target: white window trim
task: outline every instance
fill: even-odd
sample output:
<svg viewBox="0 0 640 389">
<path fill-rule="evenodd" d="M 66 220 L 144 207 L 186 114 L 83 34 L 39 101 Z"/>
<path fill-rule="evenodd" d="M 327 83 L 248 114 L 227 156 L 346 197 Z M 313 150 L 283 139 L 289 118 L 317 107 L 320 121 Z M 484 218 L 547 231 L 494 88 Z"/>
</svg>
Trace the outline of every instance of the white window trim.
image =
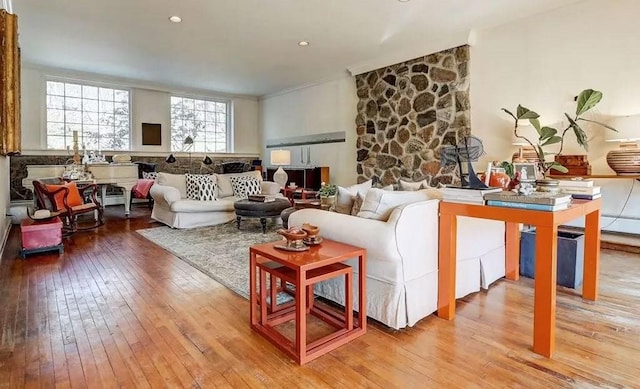
<svg viewBox="0 0 640 389">
<path fill-rule="evenodd" d="M 66 150 L 58 149 L 49 149 L 47 141 L 47 81 L 69 83 L 76 83 L 88 86 L 109 88 L 113 89 L 126 90 L 129 94 L 129 144 L 127 150 L 101 150 L 101 152 L 121 152 L 132 151 L 133 133 L 133 88 L 116 83 L 104 82 L 79 78 L 67 77 L 51 75 L 46 75 L 42 78 L 41 87 L 41 124 L 42 122 L 40 142 L 43 150 L 59 151 L 66 152 Z M 80 149 L 83 146 L 79 145 Z"/>
<path fill-rule="evenodd" d="M 219 103 L 225 103 L 226 107 L 226 114 L 227 118 L 226 123 L 226 152 L 216 152 L 215 154 L 231 154 L 235 151 L 233 150 L 234 140 L 234 129 L 232 116 L 233 108 L 233 100 L 229 98 L 224 98 L 216 96 L 211 96 L 192 94 L 170 92 L 169 95 L 169 109 L 171 110 L 171 103 L 170 101 L 172 97 L 184 98 L 201 100 Z M 169 120 L 170 140 L 173 131 L 171 113 L 169 110 Z M 179 150 L 172 150 L 171 140 L 169 146 L 170 152 L 182 152 Z M 197 152 L 203 154 L 207 154 L 206 152 Z M 208 154 L 214 154 L 213 152 L 209 152 Z"/>
</svg>

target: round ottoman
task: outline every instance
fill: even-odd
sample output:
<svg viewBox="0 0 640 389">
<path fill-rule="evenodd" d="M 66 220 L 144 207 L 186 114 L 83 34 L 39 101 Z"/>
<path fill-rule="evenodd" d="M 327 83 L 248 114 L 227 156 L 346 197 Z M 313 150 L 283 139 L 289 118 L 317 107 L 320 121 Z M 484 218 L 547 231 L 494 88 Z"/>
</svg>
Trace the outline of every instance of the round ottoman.
<svg viewBox="0 0 640 389">
<path fill-rule="evenodd" d="M 234 203 L 235 215 L 236 213 L 237 228 L 240 229 L 240 223 L 243 217 L 248 218 L 259 218 L 262 226 L 263 233 L 266 233 L 266 218 L 272 218 L 279 217 L 282 211 L 287 208 L 291 207 L 291 203 L 286 199 L 277 199 L 274 201 L 268 202 L 264 202 L 244 200 L 239 200 Z"/>
</svg>

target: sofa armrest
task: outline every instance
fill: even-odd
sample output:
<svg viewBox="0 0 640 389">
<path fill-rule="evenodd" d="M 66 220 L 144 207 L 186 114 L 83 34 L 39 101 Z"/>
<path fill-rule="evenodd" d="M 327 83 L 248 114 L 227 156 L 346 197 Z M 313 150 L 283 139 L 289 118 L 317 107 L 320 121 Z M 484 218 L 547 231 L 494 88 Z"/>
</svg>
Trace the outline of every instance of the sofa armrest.
<svg viewBox="0 0 640 389">
<path fill-rule="evenodd" d="M 279 193 L 280 193 L 280 186 L 278 183 L 269 181 L 262 181 L 261 184 L 261 194 L 266 195 L 275 195 Z"/>
<path fill-rule="evenodd" d="M 405 280 L 414 279 L 432 271 L 436 271 L 438 267 L 438 207 L 439 201 L 434 199 L 400 206 L 393 210 L 388 221 L 381 221 L 314 209 L 302 209 L 291 214 L 287 224 L 299 226 L 307 222 L 320 227 L 320 236 L 367 249 L 368 262 L 396 262 Z M 369 266 L 368 274 L 385 279 L 387 274 L 374 275 L 376 266 Z M 389 270 L 386 265 L 382 269 Z"/>
<path fill-rule="evenodd" d="M 179 190 L 171 186 L 161 185 L 156 183 L 151 187 L 149 192 L 155 203 L 159 205 L 163 205 L 169 208 L 172 203 L 181 199 L 181 195 Z"/>
</svg>

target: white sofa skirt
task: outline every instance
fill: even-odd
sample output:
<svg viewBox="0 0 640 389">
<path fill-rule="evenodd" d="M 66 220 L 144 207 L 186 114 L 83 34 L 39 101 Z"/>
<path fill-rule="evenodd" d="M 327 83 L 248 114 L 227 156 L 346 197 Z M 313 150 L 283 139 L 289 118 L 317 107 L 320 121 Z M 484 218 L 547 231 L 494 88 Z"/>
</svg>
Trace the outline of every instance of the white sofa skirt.
<svg viewBox="0 0 640 389">
<path fill-rule="evenodd" d="M 418 278 L 406 281 L 405 285 L 392 283 L 369 276 L 366 280 L 367 284 L 367 303 L 368 309 L 367 316 L 376 320 L 392 328 L 397 329 L 407 326 L 412 326 L 425 316 L 425 312 L 433 312 L 437 310 L 438 278 L 438 272 L 434 271 Z M 318 295 L 344 306 L 345 302 L 345 290 L 344 277 L 337 277 L 314 285 L 314 292 Z M 357 266 L 357 259 L 353 259 L 346 262 L 354 268 L 354 310 L 359 311 L 358 303 L 359 289 Z"/>
<path fill-rule="evenodd" d="M 235 214 L 233 211 L 205 212 L 174 212 L 170 209 L 157 203 L 153 207 L 151 218 L 167 225 L 173 228 L 192 228 L 215 225 L 222 224 L 235 220 Z"/>
</svg>

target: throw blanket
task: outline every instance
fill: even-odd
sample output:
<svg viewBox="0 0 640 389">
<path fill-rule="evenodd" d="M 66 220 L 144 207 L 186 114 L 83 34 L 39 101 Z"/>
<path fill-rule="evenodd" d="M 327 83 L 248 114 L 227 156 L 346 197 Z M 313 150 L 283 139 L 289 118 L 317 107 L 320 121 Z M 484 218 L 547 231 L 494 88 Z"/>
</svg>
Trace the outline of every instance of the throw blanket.
<svg viewBox="0 0 640 389">
<path fill-rule="evenodd" d="M 150 189 L 156 181 L 152 179 L 138 179 L 137 183 L 132 189 L 135 198 L 147 198 Z"/>
</svg>

